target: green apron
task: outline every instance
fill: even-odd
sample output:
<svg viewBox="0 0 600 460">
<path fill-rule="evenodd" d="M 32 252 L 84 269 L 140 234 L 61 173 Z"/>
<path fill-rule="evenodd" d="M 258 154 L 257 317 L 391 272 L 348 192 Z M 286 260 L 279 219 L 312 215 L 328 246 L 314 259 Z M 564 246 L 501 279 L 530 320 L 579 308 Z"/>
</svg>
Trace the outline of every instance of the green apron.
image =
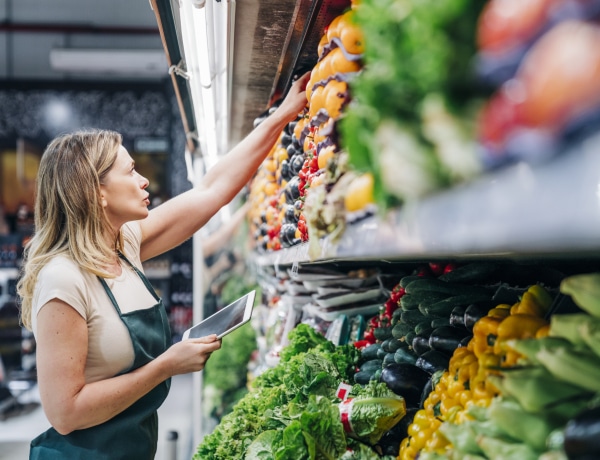
<svg viewBox="0 0 600 460">
<path fill-rule="evenodd" d="M 156 387 L 125 410 L 108 421 L 94 427 L 74 431 L 67 435 L 61 435 L 52 427 L 32 441 L 29 460 L 65 459 L 72 460 L 153 460 L 156 453 L 158 437 L 158 419 L 157 410 L 166 398 L 170 387 L 170 378 Z M 112 293 L 104 279 L 99 278 L 107 294 L 130 334 L 134 352 L 134 364 L 125 373 L 132 371 L 148 363 L 169 348 L 171 335 L 167 316 L 161 300 L 143 273 L 121 255 L 140 277 L 157 302 L 152 308 L 122 313 Z"/>
</svg>

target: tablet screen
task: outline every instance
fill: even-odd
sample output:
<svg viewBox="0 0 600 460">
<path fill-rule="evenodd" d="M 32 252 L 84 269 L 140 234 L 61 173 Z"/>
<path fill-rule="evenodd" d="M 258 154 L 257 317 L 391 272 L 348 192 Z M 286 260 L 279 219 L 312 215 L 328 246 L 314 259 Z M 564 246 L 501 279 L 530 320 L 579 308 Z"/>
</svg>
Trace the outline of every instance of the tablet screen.
<svg viewBox="0 0 600 460">
<path fill-rule="evenodd" d="M 254 301 L 255 291 L 252 291 L 228 305 L 202 321 L 188 330 L 183 337 L 184 339 L 193 338 L 198 338 L 210 335 L 215 333 L 220 338 L 227 333 L 244 324 L 250 319 Z"/>
</svg>

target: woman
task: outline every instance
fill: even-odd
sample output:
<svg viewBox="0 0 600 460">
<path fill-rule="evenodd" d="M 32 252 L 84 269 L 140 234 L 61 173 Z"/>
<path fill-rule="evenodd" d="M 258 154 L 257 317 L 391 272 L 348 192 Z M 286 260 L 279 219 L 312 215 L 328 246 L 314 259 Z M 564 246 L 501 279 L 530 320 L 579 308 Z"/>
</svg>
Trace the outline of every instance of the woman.
<svg viewBox="0 0 600 460">
<path fill-rule="evenodd" d="M 247 183 L 263 160 L 285 125 L 296 117 L 306 104 L 305 86 L 309 75 L 305 75 L 294 83 L 281 106 L 206 174 L 201 185 L 149 211 L 148 180 L 136 172 L 134 163 L 117 133 L 105 131 L 76 133 L 60 137 L 49 144 L 40 162 L 35 211 L 35 234 L 27 247 L 23 273 L 17 289 L 22 300 L 22 323 L 34 332 L 37 344 L 37 373 L 42 406 L 53 427 L 32 441 L 29 459 L 153 459 L 157 444 L 157 409 L 167 397 L 171 376 L 201 370 L 212 352 L 222 345 L 215 335 L 170 345 L 170 333 L 166 315 L 160 300 L 141 271 L 141 262 L 159 255 L 188 239 L 200 228 Z"/>
</svg>

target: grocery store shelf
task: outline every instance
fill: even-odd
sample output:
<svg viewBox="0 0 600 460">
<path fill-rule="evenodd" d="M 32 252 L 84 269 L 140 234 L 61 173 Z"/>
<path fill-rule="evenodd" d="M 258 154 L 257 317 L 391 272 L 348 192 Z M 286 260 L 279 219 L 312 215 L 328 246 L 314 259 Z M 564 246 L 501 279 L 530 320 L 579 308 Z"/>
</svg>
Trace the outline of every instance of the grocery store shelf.
<svg viewBox="0 0 600 460">
<path fill-rule="evenodd" d="M 384 218 L 372 217 L 349 226 L 339 242 L 333 243 L 326 238 L 322 240 L 320 253 L 311 259 L 307 243 L 275 252 L 255 255 L 254 262 L 258 265 L 290 265 L 296 263 L 343 260 L 367 260 L 372 259 L 401 261 L 418 259 L 495 257 L 502 258 L 532 257 L 591 256 L 600 254 L 600 134 L 596 134 L 548 162 L 534 167 L 523 163 L 484 176 L 470 183 L 437 194 L 389 213 Z"/>
</svg>

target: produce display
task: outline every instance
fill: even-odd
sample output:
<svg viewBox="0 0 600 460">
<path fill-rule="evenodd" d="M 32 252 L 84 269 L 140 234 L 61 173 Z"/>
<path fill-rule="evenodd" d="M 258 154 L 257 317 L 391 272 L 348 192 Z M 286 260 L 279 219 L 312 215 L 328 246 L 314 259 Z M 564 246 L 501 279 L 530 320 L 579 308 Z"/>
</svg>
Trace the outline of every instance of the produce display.
<svg viewBox="0 0 600 460">
<path fill-rule="evenodd" d="M 407 264 L 404 269 L 386 273 L 370 270 L 342 272 L 322 267 L 282 273 L 281 290 L 292 298 L 304 298 L 304 306 L 291 302 L 290 309 L 303 311 L 290 331 L 286 345 L 278 350 L 278 362 L 254 377 L 248 386 L 247 392 L 198 448 L 196 458 L 333 459 L 504 459 L 509 458 L 559 460 L 594 457 L 599 454 L 593 426 L 597 423 L 600 388 L 600 273 L 572 273 L 572 268 L 490 262 Z M 359 295 L 375 276 L 384 297 L 373 297 L 365 302 L 379 304 L 376 312 L 368 314 Z M 340 306 L 338 310 L 327 310 L 326 304 Z M 325 297 L 324 311 L 315 312 Z M 315 287 L 323 294 L 306 294 Z"/>
<path fill-rule="evenodd" d="M 600 92 L 600 30 L 596 21 L 600 13 L 599 0 L 471 0 L 433 1 L 364 0 L 348 3 L 348 9 L 327 26 L 315 54 L 317 58 L 307 89 L 307 107 L 298 119 L 285 128 L 252 184 L 251 195 L 255 247 L 259 251 L 274 251 L 308 241 L 310 257 L 317 254 L 323 236 L 335 243 L 349 225 L 364 217 L 417 201 L 444 189 L 470 181 L 486 173 L 519 162 L 535 165 L 549 160 L 598 131 Z"/>
<path fill-rule="evenodd" d="M 197 458 L 327 459 L 394 458 L 401 460 L 482 459 L 566 460 L 600 458 L 597 427 L 600 414 L 600 273 L 568 265 L 487 261 L 383 262 L 358 269 L 359 260 L 347 267 L 343 263 L 265 267 L 266 294 L 278 299 L 278 334 L 263 359 L 268 364 L 249 385 L 248 393 L 198 448 Z M 361 218 L 409 203 L 521 161 L 533 167 L 560 154 L 599 130 L 599 0 L 465 0 L 437 1 L 355 0 L 326 28 L 316 52 L 318 57 L 307 89 L 307 109 L 283 130 L 251 186 L 251 218 L 256 252 L 270 252 L 308 242 L 310 256 L 317 253 L 324 236 L 331 243 Z"/>
</svg>

